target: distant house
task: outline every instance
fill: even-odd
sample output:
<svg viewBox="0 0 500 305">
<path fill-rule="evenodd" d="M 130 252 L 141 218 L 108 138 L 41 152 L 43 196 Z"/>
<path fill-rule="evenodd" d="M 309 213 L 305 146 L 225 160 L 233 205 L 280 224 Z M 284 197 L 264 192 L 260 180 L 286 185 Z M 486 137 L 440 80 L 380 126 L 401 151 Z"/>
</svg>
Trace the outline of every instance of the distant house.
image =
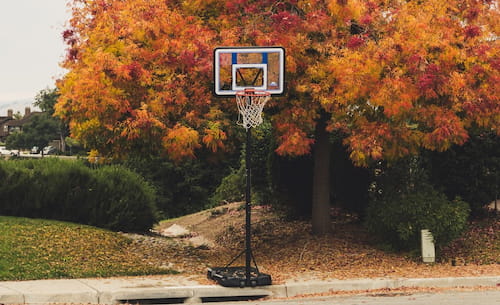
<svg viewBox="0 0 500 305">
<path fill-rule="evenodd" d="M 26 107 L 24 116 L 20 119 L 15 119 L 13 116 L 13 110 L 7 110 L 7 116 L 0 116 L 0 142 L 4 142 L 7 136 L 15 132 L 22 131 L 24 125 L 31 121 L 34 117 L 43 113 L 41 112 L 32 112 L 30 107 Z"/>
<path fill-rule="evenodd" d="M 9 135 L 9 131 L 8 122 L 14 120 L 13 115 L 13 110 L 8 110 L 7 115 L 8 116 L 0 116 L 0 142 L 4 142 L 6 137 Z"/>
</svg>

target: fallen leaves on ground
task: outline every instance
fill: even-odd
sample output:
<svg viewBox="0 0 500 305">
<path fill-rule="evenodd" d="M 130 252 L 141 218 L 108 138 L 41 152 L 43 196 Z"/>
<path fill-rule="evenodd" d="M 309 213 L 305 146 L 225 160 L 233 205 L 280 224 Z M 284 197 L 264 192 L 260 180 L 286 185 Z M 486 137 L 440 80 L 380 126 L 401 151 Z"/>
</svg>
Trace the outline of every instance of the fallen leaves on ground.
<svg viewBox="0 0 500 305">
<path fill-rule="evenodd" d="M 0 280 L 23 280 L 53 278 L 100 277 L 122 275 L 149 274 L 161 274 L 173 272 L 160 266 L 143 263 L 139 253 L 127 250 L 132 242 L 127 238 L 116 233 L 88 226 L 55 221 L 0 216 Z"/>
<path fill-rule="evenodd" d="M 377 248 L 372 237 L 359 222 L 352 222 L 343 220 L 336 223 L 334 232 L 331 236 L 318 237 L 311 234 L 311 224 L 306 221 L 285 221 L 267 209 L 260 208 L 253 211 L 252 238 L 253 254 L 261 272 L 272 274 L 274 284 L 292 280 L 315 279 L 391 278 L 405 278 L 500 275 L 500 254 L 498 232 L 499 221 L 498 217 L 488 220 L 485 228 L 479 230 L 475 225 L 471 225 L 471 231 L 464 233 L 463 240 L 483 240 L 480 244 L 476 241 L 472 245 L 465 243 L 455 245 L 452 252 L 443 252 L 436 264 L 423 264 L 418 256 L 407 253 L 390 253 Z M 172 263 L 175 269 L 192 276 L 203 282 L 207 267 L 223 267 L 244 250 L 244 210 L 236 207 L 230 208 L 224 207 L 224 213 L 211 213 L 205 218 L 192 219 L 190 229 L 201 235 L 214 236 L 216 247 L 209 249 L 199 249 L 188 245 L 179 240 L 176 246 L 167 250 L 163 259 Z M 487 255 L 480 260 L 474 260 L 470 255 L 479 251 Z M 234 262 L 233 266 L 244 266 L 244 254 Z M 452 265 L 452 260 L 460 256 L 464 263 Z M 492 230 L 497 234 L 483 234 Z M 462 249 L 467 246 L 480 249 Z M 177 222 L 187 221 L 180 218 Z M 202 228 L 195 223 L 203 224 Z M 230 223 L 226 217 L 231 217 Z"/>
<path fill-rule="evenodd" d="M 456 265 L 473 264 L 500 264 L 500 222 L 498 216 L 493 213 L 491 213 L 479 220 L 472 221 L 469 225 L 469 230 L 463 233 L 462 236 L 455 240 L 443 249 L 443 256 L 449 258 L 452 263 Z"/>
<path fill-rule="evenodd" d="M 155 235 L 121 234 L 81 225 L 50 221 L 5 217 L 0 217 L 0 256 L 0 280 L 19 280 L 49 278 L 61 278 L 179 273 L 201 283 L 211 283 L 206 278 L 207 267 L 223 267 L 244 250 L 244 211 L 238 203 L 205 211 L 160 224 L 165 227 L 177 221 L 190 229 L 192 235 L 204 236 L 214 242 L 215 247 L 194 247 L 184 238 L 168 238 Z M 386 252 L 377 247 L 372 237 L 359 222 L 337 215 L 335 219 L 334 233 L 328 236 L 318 237 L 311 234 L 311 224 L 306 221 L 285 221 L 266 207 L 254 207 L 252 215 L 252 235 L 253 254 L 260 270 L 271 275 L 274 283 L 315 279 L 394 278 L 450 277 L 500 275 L 500 225 L 498 216 L 488 218 L 472 223 L 469 230 L 438 254 L 439 260 L 434 264 L 423 264 L 416 254 Z M 243 254 L 232 266 L 245 266 Z"/>
</svg>

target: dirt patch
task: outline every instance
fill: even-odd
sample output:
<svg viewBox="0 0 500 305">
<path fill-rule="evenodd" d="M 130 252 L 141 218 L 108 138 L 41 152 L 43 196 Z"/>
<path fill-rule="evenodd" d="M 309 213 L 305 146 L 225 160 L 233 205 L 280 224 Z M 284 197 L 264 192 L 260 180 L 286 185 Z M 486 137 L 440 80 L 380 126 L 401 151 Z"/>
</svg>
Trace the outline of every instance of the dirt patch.
<svg viewBox="0 0 500 305">
<path fill-rule="evenodd" d="M 231 228 L 240 227 L 245 221 L 245 204 L 241 202 L 236 202 L 188 215 L 174 219 L 163 221 L 156 227 L 154 231 L 160 234 L 173 226 L 179 226 L 188 229 L 190 237 L 199 237 L 204 239 L 215 245 L 217 238 L 224 232 Z M 272 217 L 271 208 L 268 206 L 252 206 L 252 223 L 258 223 L 264 218 Z"/>
</svg>

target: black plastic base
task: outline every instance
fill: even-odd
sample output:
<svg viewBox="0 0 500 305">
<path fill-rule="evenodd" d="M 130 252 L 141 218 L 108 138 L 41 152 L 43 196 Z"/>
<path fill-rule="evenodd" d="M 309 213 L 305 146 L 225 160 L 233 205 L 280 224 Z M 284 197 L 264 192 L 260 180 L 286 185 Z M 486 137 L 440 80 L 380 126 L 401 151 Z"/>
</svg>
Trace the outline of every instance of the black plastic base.
<svg viewBox="0 0 500 305">
<path fill-rule="evenodd" d="M 272 281 L 271 276 L 267 274 L 261 273 L 255 268 L 251 268 L 251 274 L 249 282 L 247 284 L 246 273 L 246 267 L 215 267 L 213 268 L 209 268 L 207 274 L 208 278 L 215 281 L 222 286 L 227 287 L 249 287 L 264 286 L 271 285 Z"/>
</svg>

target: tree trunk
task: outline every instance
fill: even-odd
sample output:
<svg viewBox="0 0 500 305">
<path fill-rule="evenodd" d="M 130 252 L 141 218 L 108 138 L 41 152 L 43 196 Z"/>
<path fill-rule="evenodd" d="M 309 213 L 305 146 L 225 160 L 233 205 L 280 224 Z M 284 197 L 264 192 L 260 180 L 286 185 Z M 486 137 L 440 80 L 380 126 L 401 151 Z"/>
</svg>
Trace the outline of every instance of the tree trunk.
<svg viewBox="0 0 500 305">
<path fill-rule="evenodd" d="M 66 143 L 64 135 L 62 130 L 60 128 L 59 133 L 61 146 L 60 148 L 63 153 L 66 152 Z"/>
<path fill-rule="evenodd" d="M 322 116 L 317 124 L 316 128 L 314 154 L 313 190 L 312 211 L 312 226 L 313 234 L 318 235 L 325 235 L 331 233 L 330 202 L 330 145 L 328 132 L 326 130 L 326 118 Z"/>
</svg>

